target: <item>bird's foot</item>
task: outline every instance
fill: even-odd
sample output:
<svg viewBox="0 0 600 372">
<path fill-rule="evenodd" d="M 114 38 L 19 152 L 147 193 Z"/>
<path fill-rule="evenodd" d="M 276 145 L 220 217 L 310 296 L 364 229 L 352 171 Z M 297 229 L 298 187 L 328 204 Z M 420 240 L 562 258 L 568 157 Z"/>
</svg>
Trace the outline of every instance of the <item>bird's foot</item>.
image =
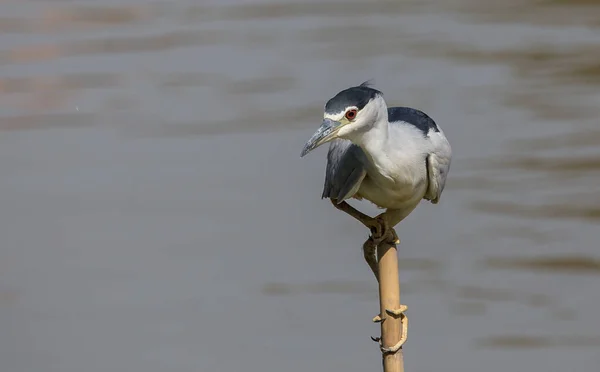
<svg viewBox="0 0 600 372">
<path fill-rule="evenodd" d="M 385 309 L 386 314 L 395 318 L 400 318 L 402 327 L 399 341 L 395 345 L 388 347 L 384 347 L 380 337 L 376 337 L 378 338 L 371 337 L 372 340 L 379 343 L 380 347 L 382 353 L 387 354 L 392 354 L 397 352 L 403 346 L 407 339 L 408 319 L 404 313 L 407 309 L 407 305 L 400 305 L 398 309 Z M 379 314 L 373 318 L 373 322 L 382 322 L 387 318 L 382 318 Z"/>
<path fill-rule="evenodd" d="M 389 226 L 389 224 L 386 219 L 382 216 L 378 216 L 369 221 L 366 225 L 371 231 L 371 238 L 376 245 L 380 245 L 383 241 L 392 245 L 396 245 L 400 243 L 400 241 L 394 228 Z"/>
</svg>

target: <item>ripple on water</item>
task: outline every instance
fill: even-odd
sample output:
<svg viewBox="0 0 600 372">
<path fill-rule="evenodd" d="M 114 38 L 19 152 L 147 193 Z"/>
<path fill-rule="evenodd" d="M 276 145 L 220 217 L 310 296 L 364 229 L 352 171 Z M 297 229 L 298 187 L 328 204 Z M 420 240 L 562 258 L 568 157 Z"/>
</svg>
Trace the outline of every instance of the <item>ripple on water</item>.
<svg viewBox="0 0 600 372">
<path fill-rule="evenodd" d="M 596 347 L 600 346 L 600 336 L 572 335 L 535 336 L 526 335 L 504 335 L 500 336 L 493 336 L 482 338 L 476 340 L 474 346 L 478 348 L 509 349 L 528 349 L 551 348 L 575 348 Z"/>
<path fill-rule="evenodd" d="M 600 3 L 596 0 L 577 0 L 573 1 L 565 0 L 537 0 L 519 1 L 513 0 L 498 2 L 483 2 L 475 0 L 459 0 L 457 1 L 448 1 L 445 6 L 446 9 L 456 12 L 460 16 L 465 17 L 477 22 L 514 22 L 539 25 L 559 26 L 582 25 L 596 27 L 600 26 L 600 22 L 596 16 Z"/>
<path fill-rule="evenodd" d="M 336 294 L 358 294 L 367 297 L 377 296 L 378 291 L 376 283 L 360 281 L 344 280 L 330 280 L 311 283 L 296 284 L 288 283 L 267 283 L 262 287 L 261 292 L 266 295 L 276 296 L 293 295 L 301 294 L 305 293 L 310 294 L 321 294 L 325 293 Z M 442 261 L 424 258 L 404 258 L 399 261 L 399 271 L 409 270 L 421 272 L 427 274 L 425 279 L 417 279 L 408 283 L 403 283 L 402 291 L 405 293 L 426 288 L 434 288 L 439 289 L 435 280 L 437 275 L 442 271 Z"/>
<path fill-rule="evenodd" d="M 99 117 L 99 115 L 91 113 L 76 113 L 71 112 L 69 113 L 55 113 L 33 114 L 10 117 L 0 117 L 0 131 L 44 129 L 55 127 L 82 127 L 94 125 Z"/>
<path fill-rule="evenodd" d="M 560 256 L 540 256 L 528 258 L 524 257 L 494 258 L 489 258 L 483 261 L 483 265 L 487 268 L 491 269 L 514 270 L 524 270 L 529 272 L 533 272 L 537 271 L 542 272 L 589 275 L 600 275 L 600 259 L 591 256 L 575 255 L 562 255 Z"/>
</svg>

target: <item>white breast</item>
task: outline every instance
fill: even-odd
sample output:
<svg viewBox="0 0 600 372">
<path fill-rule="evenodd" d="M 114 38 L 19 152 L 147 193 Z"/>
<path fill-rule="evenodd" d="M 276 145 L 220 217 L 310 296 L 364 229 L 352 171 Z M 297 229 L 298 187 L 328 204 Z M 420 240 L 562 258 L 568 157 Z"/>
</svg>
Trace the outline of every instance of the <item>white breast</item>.
<svg viewBox="0 0 600 372">
<path fill-rule="evenodd" d="M 359 196 L 372 202 L 381 208 L 400 209 L 408 208 L 413 209 L 423 197 L 427 189 L 427 181 L 426 176 L 417 164 L 403 165 L 392 179 L 384 177 L 379 173 L 367 170 L 367 175 L 361 184 L 358 192 Z"/>
<path fill-rule="evenodd" d="M 409 124 L 399 125 L 395 125 L 390 130 L 387 142 L 365 149 L 370 162 L 367 168 L 367 174 L 360 187 L 358 192 L 360 196 L 372 202 L 380 207 L 392 209 L 414 209 L 421 200 L 427 190 L 428 181 L 427 177 L 426 158 L 429 151 L 430 143 L 423 136 L 422 132 Z"/>
</svg>

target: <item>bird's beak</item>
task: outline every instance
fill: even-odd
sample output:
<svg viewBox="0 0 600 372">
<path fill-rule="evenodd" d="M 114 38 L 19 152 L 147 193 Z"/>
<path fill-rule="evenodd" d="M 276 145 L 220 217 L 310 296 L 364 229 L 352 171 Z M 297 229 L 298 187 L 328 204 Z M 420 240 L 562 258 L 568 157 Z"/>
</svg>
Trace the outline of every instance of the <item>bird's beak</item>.
<svg viewBox="0 0 600 372">
<path fill-rule="evenodd" d="M 325 118 L 319 128 L 308 141 L 305 145 L 302 151 L 301 156 L 302 157 L 308 153 L 321 145 L 330 141 L 335 138 L 336 133 L 340 128 L 342 123 L 338 121 L 330 120 L 332 119 Z"/>
</svg>

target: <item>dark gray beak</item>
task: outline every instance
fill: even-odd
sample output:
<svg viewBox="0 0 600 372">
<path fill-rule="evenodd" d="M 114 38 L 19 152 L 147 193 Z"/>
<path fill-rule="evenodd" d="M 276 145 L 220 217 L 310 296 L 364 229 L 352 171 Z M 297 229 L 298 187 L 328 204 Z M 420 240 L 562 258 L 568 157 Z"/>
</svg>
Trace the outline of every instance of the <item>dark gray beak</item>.
<svg viewBox="0 0 600 372">
<path fill-rule="evenodd" d="M 302 151 L 301 156 L 302 157 L 308 153 L 321 145 L 334 139 L 335 135 L 342 124 L 340 122 L 325 118 L 322 123 L 322 124 L 319 128 L 308 141 L 305 145 Z"/>
</svg>

